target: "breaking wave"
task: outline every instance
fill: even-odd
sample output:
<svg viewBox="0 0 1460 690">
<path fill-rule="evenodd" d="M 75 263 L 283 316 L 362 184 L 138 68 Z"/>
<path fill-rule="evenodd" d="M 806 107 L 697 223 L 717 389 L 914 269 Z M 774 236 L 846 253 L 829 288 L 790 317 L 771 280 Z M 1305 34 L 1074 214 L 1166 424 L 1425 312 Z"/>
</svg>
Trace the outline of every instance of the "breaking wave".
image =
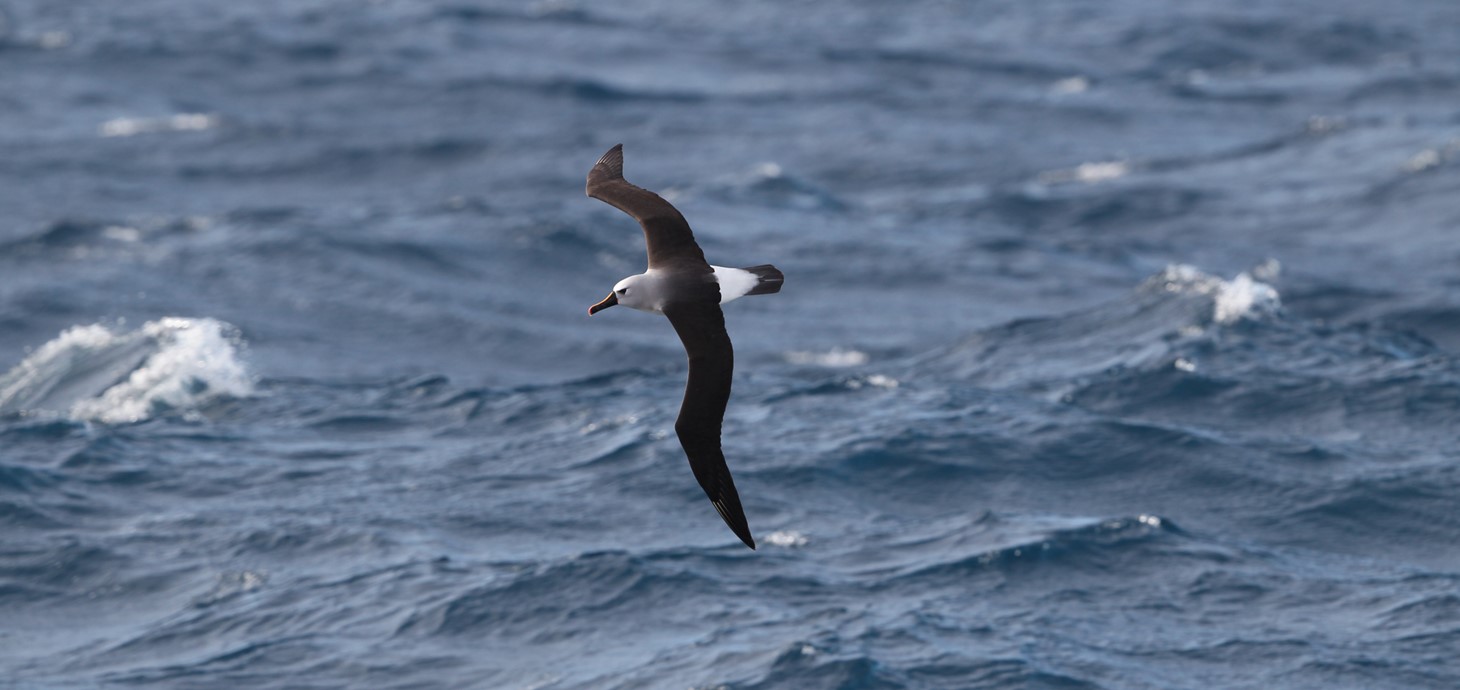
<svg viewBox="0 0 1460 690">
<path fill-rule="evenodd" d="M 253 392 L 253 380 L 240 355 L 243 345 L 235 327 L 217 320 L 170 317 L 152 321 L 135 330 L 122 331 L 99 324 L 72 327 L 38 349 L 0 378 L 0 414 L 54 415 L 112 424 L 138 422 L 161 414 L 190 412 L 223 397 L 245 397 Z"/>
</svg>

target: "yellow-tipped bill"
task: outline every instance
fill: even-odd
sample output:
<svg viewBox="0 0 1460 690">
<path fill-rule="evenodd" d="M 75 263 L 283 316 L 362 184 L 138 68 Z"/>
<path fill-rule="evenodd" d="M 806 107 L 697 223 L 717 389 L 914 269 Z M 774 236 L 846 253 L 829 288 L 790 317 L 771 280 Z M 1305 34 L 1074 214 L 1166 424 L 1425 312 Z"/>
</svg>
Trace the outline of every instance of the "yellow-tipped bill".
<svg viewBox="0 0 1460 690">
<path fill-rule="evenodd" d="M 588 309 L 588 313 L 590 316 L 602 310 L 615 305 L 618 304 L 616 293 L 611 292 L 605 299 L 592 306 Z"/>
</svg>

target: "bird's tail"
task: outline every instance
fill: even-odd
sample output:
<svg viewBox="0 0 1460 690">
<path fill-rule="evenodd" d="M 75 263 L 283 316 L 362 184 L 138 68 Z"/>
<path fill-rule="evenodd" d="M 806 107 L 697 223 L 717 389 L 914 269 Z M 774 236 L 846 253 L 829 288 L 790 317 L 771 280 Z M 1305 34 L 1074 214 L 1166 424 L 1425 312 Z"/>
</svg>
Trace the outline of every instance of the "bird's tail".
<svg viewBox="0 0 1460 690">
<path fill-rule="evenodd" d="M 740 269 L 755 274 L 758 280 L 756 285 L 751 290 L 744 294 L 751 295 L 773 294 L 781 290 L 784 280 L 782 272 L 773 266 L 768 264 Z"/>
</svg>

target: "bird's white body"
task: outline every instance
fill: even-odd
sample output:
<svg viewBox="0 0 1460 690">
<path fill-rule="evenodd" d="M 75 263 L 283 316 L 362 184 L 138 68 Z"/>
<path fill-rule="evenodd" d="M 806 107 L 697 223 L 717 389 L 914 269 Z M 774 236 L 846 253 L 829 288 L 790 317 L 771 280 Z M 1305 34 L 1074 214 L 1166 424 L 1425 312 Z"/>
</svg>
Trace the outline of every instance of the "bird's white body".
<svg viewBox="0 0 1460 690">
<path fill-rule="evenodd" d="M 711 265 L 719 286 L 721 297 L 720 303 L 724 304 L 747 294 L 759 284 L 760 277 L 749 271 L 737 268 L 729 268 Z"/>
<path fill-rule="evenodd" d="M 617 297 L 617 304 L 638 310 L 654 313 L 662 313 L 664 304 L 665 283 L 655 269 L 650 269 L 644 273 L 624 278 L 614 286 L 614 292 Z M 748 270 L 711 265 L 719 288 L 721 305 L 744 296 L 758 285 L 760 277 Z"/>
</svg>

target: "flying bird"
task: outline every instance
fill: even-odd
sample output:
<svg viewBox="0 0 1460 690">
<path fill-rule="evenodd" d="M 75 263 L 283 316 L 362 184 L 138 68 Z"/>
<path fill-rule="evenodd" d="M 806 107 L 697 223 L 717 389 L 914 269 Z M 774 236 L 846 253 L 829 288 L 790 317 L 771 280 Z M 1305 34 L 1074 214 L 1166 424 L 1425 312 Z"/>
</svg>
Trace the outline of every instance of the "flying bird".
<svg viewBox="0 0 1460 690">
<path fill-rule="evenodd" d="M 620 280 L 606 298 L 588 309 L 589 316 L 617 304 L 666 316 L 682 341 L 689 360 L 688 381 L 675 429 L 695 477 L 724 522 L 751 550 L 756 547 L 721 446 L 721 425 L 732 387 L 733 351 L 720 305 L 743 296 L 778 293 L 783 285 L 783 273 L 770 264 L 738 269 L 709 265 L 682 214 L 659 195 L 629 183 L 624 178 L 622 144 L 618 144 L 599 158 L 587 176 L 586 195 L 605 202 L 637 220 L 644 231 L 648 257 L 647 271 Z"/>
</svg>

